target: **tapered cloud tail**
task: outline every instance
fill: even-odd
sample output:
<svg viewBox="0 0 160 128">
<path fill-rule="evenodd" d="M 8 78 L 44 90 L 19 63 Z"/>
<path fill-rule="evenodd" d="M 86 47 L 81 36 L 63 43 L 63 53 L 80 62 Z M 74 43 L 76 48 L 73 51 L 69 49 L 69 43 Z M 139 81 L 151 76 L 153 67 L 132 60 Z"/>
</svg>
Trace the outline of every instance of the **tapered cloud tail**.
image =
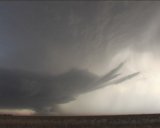
<svg viewBox="0 0 160 128">
<path fill-rule="evenodd" d="M 138 75 L 140 73 L 138 72 L 131 74 L 117 80 L 113 80 L 115 81 L 108 83 L 111 84 L 118 84 L 130 79 Z"/>
<path fill-rule="evenodd" d="M 97 86 L 95 86 L 95 87 L 90 89 L 89 91 L 93 91 L 98 89 L 103 88 L 110 85 L 117 84 L 121 83 L 130 79 L 138 75 L 140 73 L 138 72 L 131 74 L 121 78 L 117 80 L 113 80 L 112 82 L 108 82 L 106 81 L 102 83 L 97 84 Z M 118 76 L 117 74 L 116 78 Z M 115 78 L 115 77 L 114 76 L 114 78 Z"/>
<path fill-rule="evenodd" d="M 115 74 L 123 67 L 124 63 L 122 63 L 120 64 L 115 68 L 105 75 L 95 82 L 97 84 L 101 84 L 109 81 L 115 78 L 121 74 Z"/>
</svg>

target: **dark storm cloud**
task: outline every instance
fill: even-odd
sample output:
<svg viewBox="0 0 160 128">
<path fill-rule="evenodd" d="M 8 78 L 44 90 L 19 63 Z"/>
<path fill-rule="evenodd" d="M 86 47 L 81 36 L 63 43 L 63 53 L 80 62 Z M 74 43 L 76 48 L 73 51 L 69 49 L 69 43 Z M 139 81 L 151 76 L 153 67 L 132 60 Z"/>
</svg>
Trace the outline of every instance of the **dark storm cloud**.
<svg viewBox="0 0 160 128">
<path fill-rule="evenodd" d="M 42 70 L 42 71 L 46 70 L 48 71 L 53 67 L 53 71 L 60 68 L 58 66 L 62 67 L 67 67 L 68 65 L 72 65 L 70 61 L 70 57 L 71 53 L 76 52 L 77 48 L 82 50 L 86 47 L 79 43 L 87 43 L 82 41 L 86 38 L 86 33 L 84 29 L 92 22 L 94 21 L 95 17 L 92 11 L 95 10 L 96 12 L 96 3 L 91 4 L 83 2 L 76 3 L 74 2 L 66 2 L 32 3 L 23 2 L 25 3 L 14 2 L 16 3 L 1 4 L 1 8 L 1 45 L 2 49 L 1 51 L 3 55 L 1 58 L 4 64 L 3 67 L 7 63 L 8 67 L 13 67 L 20 68 L 37 71 Z M 75 57 L 74 56 L 72 62 L 79 61 L 75 58 L 79 58 L 82 56 L 80 51 L 80 53 L 75 53 Z M 61 62 L 62 61 L 66 61 L 66 66 Z M 9 65 L 10 61 L 12 64 L 11 66 Z"/>
<path fill-rule="evenodd" d="M 125 42 L 129 38 L 137 35 L 145 26 L 148 21 L 148 19 L 154 11 L 154 6 L 148 2 L 143 2 L 139 3 L 133 2 L 85 2 L 81 2 L 12 2 L 0 3 L 0 55 L 1 66 L 28 70 L 36 72 L 43 72 L 56 73 L 63 72 L 74 67 L 83 67 L 88 68 L 88 65 L 101 65 L 101 63 L 106 63 L 106 59 L 110 59 L 121 50 L 126 48 L 130 44 Z"/>
<path fill-rule="evenodd" d="M 160 4 L 156 2 L 129 2 L 125 1 L 117 2 L 107 2 L 103 1 L 99 2 L 73 2 L 68 2 L 0 2 L 0 66 L 2 69 L 0 72 L 1 77 L 0 80 L 0 107 L 5 108 L 32 108 L 38 111 L 39 110 L 52 105 L 67 102 L 74 99 L 78 95 L 86 91 L 90 91 L 99 88 L 101 83 L 118 76 L 117 72 L 112 72 L 101 79 L 98 75 L 90 73 L 85 69 L 95 70 L 95 72 L 99 69 L 103 70 L 110 63 L 112 58 L 116 55 L 119 54 L 128 47 L 129 47 L 138 52 L 146 51 L 147 45 L 143 46 L 138 42 L 129 42 L 136 37 L 140 38 L 146 27 L 147 27 Z M 132 74 L 124 78 L 111 82 L 112 83 L 117 83 L 122 82 L 138 74 Z M 121 60 L 116 62 L 121 63 L 124 59 L 122 55 Z M 93 81 L 100 79 L 103 81 L 97 81 L 96 85 Z M 71 70 L 73 68 L 86 70 Z M 92 86 L 92 82 L 94 83 L 95 87 Z M 21 73 L 17 72 L 18 69 Z M 6 67 L 8 70 L 4 70 Z M 27 72 L 32 72 L 28 74 Z"/>
<path fill-rule="evenodd" d="M 131 78 L 130 75 L 122 78 L 114 79 L 118 76 L 116 74 L 121 67 L 121 65 L 120 65 L 114 69 L 109 73 L 102 77 L 100 77 L 87 71 L 83 70 L 81 70 L 73 69 L 63 74 L 55 76 L 51 76 L 39 74 L 33 74 L 29 72 L 20 71 L 3 69 L 0 70 L 0 104 L 0 108 L 11 109 L 21 109 L 25 108 L 28 109 L 32 109 L 38 112 L 39 113 L 43 112 L 46 113 L 47 111 L 47 107 L 51 107 L 52 111 L 57 107 L 55 107 L 57 104 L 66 103 L 75 99 L 80 94 L 101 88 L 111 84 L 111 83 L 108 84 L 111 80 L 117 84 Z"/>
</svg>

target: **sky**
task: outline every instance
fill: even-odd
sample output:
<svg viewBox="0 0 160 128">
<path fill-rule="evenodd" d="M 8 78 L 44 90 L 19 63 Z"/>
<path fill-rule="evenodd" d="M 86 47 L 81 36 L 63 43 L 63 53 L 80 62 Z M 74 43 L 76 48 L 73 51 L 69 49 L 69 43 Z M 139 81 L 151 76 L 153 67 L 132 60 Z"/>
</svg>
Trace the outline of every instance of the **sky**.
<svg viewBox="0 0 160 128">
<path fill-rule="evenodd" d="M 99 115 L 149 113 L 160 113 L 160 94 L 160 50 L 160 2 L 156 1 L 65 1 L 29 1 L 19 1 L 7 2 L 1 1 L 0 4 L 0 91 L 0 112 L 4 113 L 23 114 L 28 115 L 32 114 L 57 115 Z"/>
</svg>

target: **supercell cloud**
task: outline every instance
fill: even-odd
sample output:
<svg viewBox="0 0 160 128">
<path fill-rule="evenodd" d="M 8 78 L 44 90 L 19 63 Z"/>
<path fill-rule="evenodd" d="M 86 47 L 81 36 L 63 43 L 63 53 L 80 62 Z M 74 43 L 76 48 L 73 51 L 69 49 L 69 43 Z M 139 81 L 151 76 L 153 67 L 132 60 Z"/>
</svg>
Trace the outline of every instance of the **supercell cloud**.
<svg viewBox="0 0 160 128">
<path fill-rule="evenodd" d="M 116 2 L 108 1 L 82 1 L 40 2 L 20 2 L 0 2 L 0 83 L 0 107 L 2 112 L 13 110 L 26 113 L 30 110 L 39 113 L 48 114 L 69 115 L 74 114 L 78 115 L 85 114 L 115 114 L 138 113 L 149 113 L 160 112 L 160 106 L 157 102 L 160 98 L 159 94 L 160 92 L 160 60 L 160 54 L 159 50 L 160 46 L 160 8 L 160 2 L 156 1 L 137 1 L 133 2 L 125 1 Z M 123 62 L 123 66 L 117 66 Z"/>
</svg>

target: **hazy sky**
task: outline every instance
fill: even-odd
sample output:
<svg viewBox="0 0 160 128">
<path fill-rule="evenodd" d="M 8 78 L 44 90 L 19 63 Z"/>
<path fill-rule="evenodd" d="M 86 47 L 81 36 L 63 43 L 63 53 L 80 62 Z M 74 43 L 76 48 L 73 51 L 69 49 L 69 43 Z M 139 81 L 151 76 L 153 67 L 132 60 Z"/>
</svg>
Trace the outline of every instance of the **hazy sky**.
<svg viewBox="0 0 160 128">
<path fill-rule="evenodd" d="M 22 2 L 0 2 L 0 77 L 0 104 L 1 112 L 8 112 L 29 114 L 42 109 L 53 109 L 52 114 L 63 115 L 75 115 L 116 114 L 139 113 L 156 113 L 160 112 L 160 53 L 160 2 L 138 1 L 133 2 L 125 1 L 116 2 L 108 1 L 81 1 L 41 2 Z M 129 80 L 106 87 L 95 90 L 90 92 L 89 90 L 95 89 L 98 85 L 94 83 L 100 79 L 112 69 L 116 68 L 121 62 L 125 63 L 113 76 L 107 76 L 114 78 L 117 73 L 121 73 L 118 79 L 122 78 L 133 73 L 140 72 L 140 74 Z M 83 93 L 88 89 L 89 92 Z"/>
</svg>

